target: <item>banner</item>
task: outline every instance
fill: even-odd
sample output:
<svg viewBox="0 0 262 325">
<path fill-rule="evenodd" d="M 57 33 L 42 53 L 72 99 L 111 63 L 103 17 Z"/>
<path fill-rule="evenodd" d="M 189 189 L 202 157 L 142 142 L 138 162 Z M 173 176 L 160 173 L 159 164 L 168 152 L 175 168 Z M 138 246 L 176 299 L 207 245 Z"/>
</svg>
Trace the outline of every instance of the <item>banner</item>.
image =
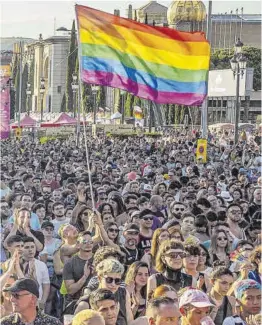
<svg viewBox="0 0 262 325">
<path fill-rule="evenodd" d="M 206 163 L 207 161 L 207 140 L 205 139 L 199 139 L 197 142 L 196 159 L 198 161 L 202 163 Z"/>
<path fill-rule="evenodd" d="M 1 100 L 0 107 L 0 139 L 6 139 L 9 137 L 10 127 L 9 125 L 10 121 L 10 88 L 8 84 L 9 78 L 9 77 L 4 76 L 6 77 L 1 76 L 0 79 Z"/>
</svg>

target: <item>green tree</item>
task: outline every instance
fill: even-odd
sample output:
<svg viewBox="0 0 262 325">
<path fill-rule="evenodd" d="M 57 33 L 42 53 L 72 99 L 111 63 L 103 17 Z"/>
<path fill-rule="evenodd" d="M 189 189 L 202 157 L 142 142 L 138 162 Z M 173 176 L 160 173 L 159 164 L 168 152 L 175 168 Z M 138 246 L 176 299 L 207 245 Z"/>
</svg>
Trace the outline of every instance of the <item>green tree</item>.
<svg viewBox="0 0 262 325">
<path fill-rule="evenodd" d="M 124 106 L 125 110 L 125 116 L 127 117 L 131 117 L 132 115 L 133 105 L 134 99 L 134 95 L 130 94 L 132 93 L 127 93 L 125 102 Z"/>
<path fill-rule="evenodd" d="M 254 90 L 260 90 L 261 88 L 261 49 L 256 48 L 252 47 L 243 47 L 243 54 L 246 56 L 247 60 L 247 67 L 255 68 L 254 69 L 254 79 L 253 86 Z M 230 60 L 234 54 L 234 49 L 229 50 L 231 51 L 225 50 L 217 50 L 212 53 L 211 60 L 211 70 L 224 69 L 229 69 L 231 68 L 230 64 Z"/>
<path fill-rule="evenodd" d="M 22 78 L 22 90 L 21 95 L 22 101 L 21 110 L 22 112 L 26 112 L 27 110 L 27 96 L 26 92 L 28 80 L 28 64 L 26 63 L 23 69 Z"/>
<path fill-rule="evenodd" d="M 94 97 L 92 93 L 91 85 L 86 83 L 83 83 L 82 88 L 82 103 L 84 112 L 87 113 L 94 111 Z"/>
<path fill-rule="evenodd" d="M 104 86 L 99 86 L 99 89 L 97 95 L 97 107 L 100 107 L 105 108 L 106 104 L 106 87 Z"/>
<path fill-rule="evenodd" d="M 30 110 L 32 110 L 32 106 L 33 100 L 32 101 L 33 96 L 34 84 L 34 75 L 35 69 L 34 71 L 35 67 L 35 60 L 34 57 L 30 65 L 30 69 L 28 79 L 29 85 L 30 83 L 31 96 L 29 97 L 28 106 Z"/>
<path fill-rule="evenodd" d="M 71 35 L 69 49 L 69 54 L 67 62 L 67 69 L 66 90 L 66 110 L 72 112 L 73 108 L 73 93 L 71 83 L 72 85 L 73 80 L 72 75 L 76 70 L 76 64 L 78 52 L 77 49 L 77 41 L 75 25 L 75 20 L 73 20 L 71 31 Z"/>
<path fill-rule="evenodd" d="M 13 119 L 15 118 L 16 106 L 16 85 L 18 69 L 18 57 L 19 56 L 15 55 L 14 62 L 12 68 L 12 79 L 13 87 L 10 92 L 10 118 Z"/>
</svg>

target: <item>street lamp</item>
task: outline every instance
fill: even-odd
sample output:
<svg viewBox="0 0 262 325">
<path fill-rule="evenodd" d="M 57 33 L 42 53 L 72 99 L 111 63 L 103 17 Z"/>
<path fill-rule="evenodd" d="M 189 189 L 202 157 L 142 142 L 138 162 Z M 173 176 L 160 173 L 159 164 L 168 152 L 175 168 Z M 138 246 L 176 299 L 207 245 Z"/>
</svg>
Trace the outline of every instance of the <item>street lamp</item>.
<svg viewBox="0 0 262 325">
<path fill-rule="evenodd" d="M 26 96 L 27 94 L 27 105 L 28 117 L 30 114 L 29 99 L 31 95 L 31 92 L 30 87 L 31 87 L 30 83 L 27 83 Z"/>
<path fill-rule="evenodd" d="M 40 80 L 40 90 L 41 106 L 41 113 L 40 122 L 44 121 L 43 120 L 43 102 L 45 90 L 45 79 L 42 77 Z"/>
<path fill-rule="evenodd" d="M 73 106 L 74 118 L 76 115 L 76 92 L 78 91 L 79 87 L 77 80 L 77 73 L 74 72 L 72 75 L 73 83 L 72 81 L 71 87 L 72 85 L 73 97 L 73 102 L 74 108 Z M 76 131 L 77 135 L 77 146 L 79 146 L 80 132 L 80 105 L 78 105 L 77 116 L 77 127 Z"/>
<path fill-rule="evenodd" d="M 97 94 L 99 90 L 99 86 L 95 85 L 91 85 L 92 93 L 94 97 L 94 115 L 93 119 L 94 129 L 94 134 L 96 134 L 96 121 L 97 105 Z"/>
<path fill-rule="evenodd" d="M 238 141 L 238 126 L 239 122 L 240 106 L 239 98 L 240 84 L 240 75 L 242 79 L 243 78 L 246 67 L 247 61 L 245 57 L 242 52 L 243 44 L 240 40 L 241 39 L 238 39 L 235 45 L 235 53 L 232 59 L 230 60 L 231 68 L 233 72 L 234 78 L 236 77 L 236 96 L 235 123 L 235 137 L 234 141 L 236 145 Z"/>
<path fill-rule="evenodd" d="M 124 124 L 125 118 L 125 114 L 124 101 L 125 93 L 127 93 L 123 90 L 120 91 L 121 99 L 122 99 L 121 102 L 121 112 L 122 116 L 121 119 L 121 123 Z"/>
</svg>

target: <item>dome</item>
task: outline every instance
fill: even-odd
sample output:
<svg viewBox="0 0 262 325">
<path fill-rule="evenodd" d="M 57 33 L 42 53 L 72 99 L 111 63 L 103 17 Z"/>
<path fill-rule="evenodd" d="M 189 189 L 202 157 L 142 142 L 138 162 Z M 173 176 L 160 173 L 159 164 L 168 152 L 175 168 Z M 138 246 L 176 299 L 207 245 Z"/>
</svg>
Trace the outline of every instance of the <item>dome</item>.
<svg viewBox="0 0 262 325">
<path fill-rule="evenodd" d="M 68 29 L 64 27 L 61 27 L 56 30 L 57 31 L 68 31 Z"/>
<path fill-rule="evenodd" d="M 167 15 L 168 23 L 171 25 L 175 24 L 182 21 L 190 22 L 191 21 L 197 22 L 201 22 L 205 20 L 206 18 L 206 9 L 204 3 L 201 1 L 193 1 L 185 0 L 183 1 L 173 1 L 169 7 L 168 10 Z"/>
</svg>

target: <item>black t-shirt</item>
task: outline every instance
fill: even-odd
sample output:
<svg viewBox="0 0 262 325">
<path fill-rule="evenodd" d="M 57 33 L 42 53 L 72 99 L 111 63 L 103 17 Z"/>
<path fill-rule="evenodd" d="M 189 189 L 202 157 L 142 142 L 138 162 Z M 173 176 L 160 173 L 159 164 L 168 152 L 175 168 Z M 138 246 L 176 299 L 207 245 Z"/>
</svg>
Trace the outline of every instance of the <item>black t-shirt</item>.
<svg viewBox="0 0 262 325">
<path fill-rule="evenodd" d="M 63 280 L 73 280 L 77 282 L 81 279 L 84 274 L 84 267 L 87 261 L 82 259 L 77 255 L 75 255 L 72 257 L 65 263 L 63 271 Z M 73 300 L 78 299 L 80 298 L 82 290 L 82 287 L 79 291 L 72 295 L 67 295 L 67 303 Z M 83 288 L 87 285 L 91 277 L 91 274 L 87 279 L 83 286 Z M 92 266 L 92 259 L 90 259 L 90 263 Z"/>
<path fill-rule="evenodd" d="M 135 262 L 140 260 L 141 259 L 143 254 L 140 249 L 136 248 L 137 249 L 130 249 L 124 246 L 120 246 L 121 251 L 126 255 L 125 261 L 125 265 L 128 266 Z"/>
<path fill-rule="evenodd" d="M 64 181 L 68 179 L 69 178 L 75 178 L 75 173 L 71 173 L 69 174 L 65 172 L 61 174 L 62 181 Z"/>
<path fill-rule="evenodd" d="M 43 245 L 43 247 L 45 246 L 45 242 L 43 233 L 40 231 L 36 231 L 32 229 L 30 229 L 30 231 L 35 238 Z M 27 235 L 22 233 L 18 230 L 15 234 L 21 236 L 24 240 L 24 238 L 29 237 Z M 39 253 L 37 250 L 35 257 L 38 257 Z"/>
<path fill-rule="evenodd" d="M 141 234 L 139 236 L 139 243 L 137 247 L 138 247 L 138 248 L 142 253 L 143 256 L 144 254 L 145 253 L 150 252 L 151 248 L 152 241 L 152 237 L 146 237 Z"/>
</svg>

